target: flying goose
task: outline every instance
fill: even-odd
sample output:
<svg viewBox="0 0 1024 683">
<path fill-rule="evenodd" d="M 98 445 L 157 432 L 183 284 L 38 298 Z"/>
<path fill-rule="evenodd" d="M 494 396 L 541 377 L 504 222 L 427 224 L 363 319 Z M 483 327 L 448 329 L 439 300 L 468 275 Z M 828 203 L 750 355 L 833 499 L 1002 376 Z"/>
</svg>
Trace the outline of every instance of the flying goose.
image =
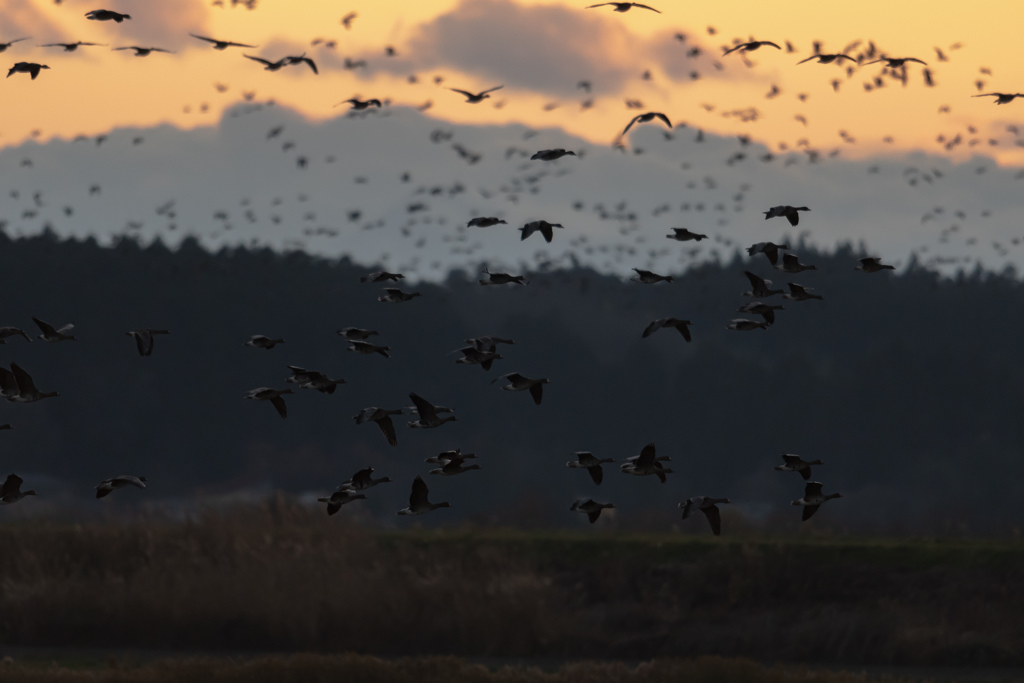
<svg viewBox="0 0 1024 683">
<path fill-rule="evenodd" d="M 336 331 L 339 336 L 343 336 L 348 340 L 366 340 L 371 336 L 380 334 L 375 330 L 371 330 L 353 327 L 345 327 Z"/>
<path fill-rule="evenodd" d="M 131 19 L 130 15 L 104 9 L 100 9 L 98 10 L 93 10 L 85 14 L 86 18 L 90 20 L 101 21 L 107 21 L 111 20 L 120 23 L 126 19 Z"/>
<path fill-rule="evenodd" d="M 500 89 L 504 87 L 503 84 L 475 94 L 466 91 L 453 88 L 447 88 L 450 90 L 465 95 L 467 103 L 477 103 L 481 102 L 485 99 L 490 97 L 489 93 Z"/>
<path fill-rule="evenodd" d="M 614 509 L 616 505 L 609 503 L 599 503 L 591 499 L 578 499 L 570 506 L 570 511 L 580 512 L 588 515 L 588 519 L 591 524 L 595 523 L 600 516 L 602 510 L 607 509 Z"/>
<path fill-rule="evenodd" d="M 49 65 L 27 62 L 17 62 L 8 70 L 7 78 L 8 78 L 15 73 L 27 73 L 31 75 L 31 80 L 35 80 L 39 74 L 41 69 L 50 69 Z"/>
<path fill-rule="evenodd" d="M 704 496 L 690 497 L 687 501 L 677 504 L 682 511 L 682 518 L 685 519 L 696 509 L 704 513 L 708 521 L 715 536 L 721 536 L 721 520 L 720 511 L 717 505 L 732 503 L 728 498 L 715 498 Z"/>
<path fill-rule="evenodd" d="M 409 501 L 409 506 L 398 511 L 398 515 L 417 515 L 427 513 L 439 508 L 444 508 L 451 507 L 450 502 L 432 503 L 429 502 L 429 491 L 427 486 L 421 476 L 417 476 L 412 485 Z"/>
<path fill-rule="evenodd" d="M 115 490 L 129 486 L 134 486 L 142 489 L 146 488 L 146 477 L 138 477 L 131 475 L 120 475 L 115 477 L 105 480 L 95 487 L 97 499 L 103 498 L 111 493 Z"/>
<path fill-rule="evenodd" d="M 915 62 L 923 65 L 927 65 L 927 63 L 919 59 L 911 57 L 897 58 L 886 57 L 883 53 L 880 58 L 866 63 L 864 65 L 868 65 L 881 62 L 886 62 L 887 67 L 895 69 L 904 66 L 906 62 Z"/>
<path fill-rule="evenodd" d="M 772 206 L 768 211 L 763 212 L 766 220 L 774 217 L 785 216 L 792 226 L 799 225 L 799 211 L 810 211 L 809 207 L 795 207 L 787 205 Z"/>
<path fill-rule="evenodd" d="M 390 347 L 386 346 L 380 346 L 361 340 L 350 339 L 348 350 L 356 352 L 364 355 L 377 354 L 384 356 L 386 358 L 390 358 Z"/>
<path fill-rule="evenodd" d="M 762 322 L 746 319 L 732 319 L 725 329 L 736 331 L 751 331 L 757 329 L 767 330 L 770 325 L 766 321 Z"/>
<path fill-rule="evenodd" d="M 867 257 L 860 260 L 860 265 L 855 266 L 855 270 L 859 270 L 866 273 L 872 273 L 884 270 L 895 270 L 894 266 L 882 264 L 880 258 Z"/>
<path fill-rule="evenodd" d="M 360 277 L 360 282 L 365 283 L 369 282 L 376 283 L 387 281 L 392 281 L 397 282 L 401 279 L 404 279 L 404 275 L 399 273 L 392 273 L 385 271 L 375 271 Z"/>
<path fill-rule="evenodd" d="M 35 490 L 30 490 L 22 492 L 20 488 L 24 480 L 12 472 L 0 486 L 0 504 L 11 504 L 17 502 L 26 496 L 33 495 L 37 495 Z"/>
<path fill-rule="evenodd" d="M 800 263 L 799 258 L 794 254 L 787 253 L 782 256 L 783 262 L 781 266 L 776 266 L 776 268 L 784 272 L 792 274 L 798 273 L 807 270 L 816 270 L 816 266 L 812 265 L 808 265 Z"/>
<path fill-rule="evenodd" d="M 479 227 L 484 228 L 493 226 L 499 224 L 507 224 L 506 220 L 499 219 L 495 217 L 474 217 L 467 223 L 467 227 Z"/>
<path fill-rule="evenodd" d="M 798 284 L 789 282 L 787 284 L 790 290 L 788 294 L 783 294 L 783 298 L 784 298 L 796 301 L 804 301 L 814 299 L 824 300 L 822 296 L 811 293 L 811 289 Z"/>
<path fill-rule="evenodd" d="M 788 245 L 780 245 L 769 242 L 761 242 L 753 245 L 747 248 L 747 253 L 752 256 L 758 253 L 763 253 L 768 259 L 773 266 L 777 265 L 778 259 L 779 251 L 789 249 Z"/>
<path fill-rule="evenodd" d="M 0 42 L 0 52 L 4 52 L 15 43 L 30 39 L 30 37 L 25 37 L 5 42 Z"/>
<path fill-rule="evenodd" d="M 632 126 L 638 123 L 647 123 L 657 118 L 665 123 L 667 127 L 671 130 L 673 125 L 665 114 L 658 112 L 648 112 L 646 113 L 637 115 L 629 122 L 622 132 L 621 136 L 624 136 Z"/>
<path fill-rule="evenodd" d="M 305 53 L 297 56 L 286 56 L 281 60 L 286 65 L 294 65 L 306 63 L 314 73 L 318 75 L 318 68 L 313 60 L 305 56 Z"/>
<path fill-rule="evenodd" d="M 342 104 L 348 103 L 351 105 L 350 110 L 355 111 L 361 111 L 373 106 L 381 109 L 382 104 L 379 99 L 372 99 L 361 101 L 356 98 L 351 98 L 333 105 L 336 107 Z"/>
<path fill-rule="evenodd" d="M 1015 98 L 1024 97 L 1024 93 L 1002 93 L 995 92 L 991 93 L 982 94 L 971 96 L 974 97 L 981 97 L 992 96 L 996 97 L 995 104 L 1000 105 L 1012 102 Z"/>
<path fill-rule="evenodd" d="M 843 497 L 841 493 L 836 493 L 825 495 L 822 492 L 823 483 L 810 480 L 805 487 L 805 493 L 803 498 L 792 501 L 792 505 L 797 506 L 803 506 L 802 521 L 806 521 L 816 513 L 821 504 L 831 499 Z"/>
<path fill-rule="evenodd" d="M 607 2 L 586 7 L 587 9 L 613 5 L 614 9 L 613 11 L 623 13 L 628 11 L 634 7 L 646 9 L 653 11 L 660 14 L 660 11 L 646 5 L 634 2 Z"/>
<path fill-rule="evenodd" d="M 454 352 L 461 352 L 464 356 L 454 361 L 458 364 L 473 364 L 480 365 L 484 371 L 490 370 L 494 360 L 503 359 L 503 357 L 495 351 L 485 351 L 481 350 L 475 346 L 468 346 L 457 350 Z"/>
<path fill-rule="evenodd" d="M 263 64 L 265 70 L 273 72 L 280 70 L 291 63 L 287 57 L 273 62 L 261 58 L 243 54 L 244 57 Z"/>
<path fill-rule="evenodd" d="M 477 456 L 473 453 L 469 453 L 465 454 L 461 453 L 461 447 L 456 449 L 443 452 L 436 456 L 429 457 L 424 460 L 425 463 L 443 465 L 454 460 L 463 461 L 467 459 L 475 459 Z"/>
<path fill-rule="evenodd" d="M 417 297 L 421 296 L 421 293 L 415 292 L 407 293 L 397 288 L 384 288 L 385 295 L 384 295 L 377 298 L 378 302 L 393 303 L 407 302 Z"/>
<path fill-rule="evenodd" d="M 173 54 L 174 52 L 169 50 L 156 47 L 128 46 L 124 46 L 113 48 L 113 51 L 134 50 L 136 57 L 145 57 L 149 55 L 153 52 L 168 53 Z"/>
<path fill-rule="evenodd" d="M 333 394 L 338 385 L 348 383 L 343 379 L 331 379 L 317 371 L 307 370 L 301 367 L 288 365 L 293 374 L 285 380 L 288 383 L 293 383 L 304 389 L 314 389 L 322 393 Z"/>
<path fill-rule="evenodd" d="M 770 305 L 759 301 L 755 301 L 742 305 L 737 312 L 752 313 L 763 316 L 765 322 L 770 326 L 775 323 L 775 315 L 774 311 L 779 310 L 784 310 L 784 306 L 780 305 Z"/>
<path fill-rule="evenodd" d="M 454 415 L 448 415 L 443 418 L 439 416 L 439 407 L 432 404 L 416 394 L 411 392 L 409 396 L 415 406 L 419 419 L 408 423 L 411 428 L 436 428 L 448 422 L 458 420 Z"/>
<path fill-rule="evenodd" d="M 629 279 L 632 281 L 647 284 L 653 284 L 664 281 L 670 283 L 674 280 L 673 276 L 665 276 L 657 274 L 651 271 L 633 268 L 637 275 Z"/>
<path fill-rule="evenodd" d="M 841 63 L 844 59 L 852 62 L 856 62 L 856 60 L 842 53 L 834 54 L 822 54 L 818 53 L 798 62 L 797 64 L 801 64 L 816 59 L 821 64 L 829 64 L 838 60 Z"/>
<path fill-rule="evenodd" d="M 282 395 L 289 394 L 295 393 L 290 389 L 279 390 L 266 387 L 260 387 L 249 391 L 243 398 L 264 401 L 269 400 L 282 418 L 287 418 L 287 408 Z"/>
<path fill-rule="evenodd" d="M 66 324 L 58 330 L 48 323 L 37 318 L 33 317 L 32 319 L 42 332 L 37 338 L 50 342 L 57 342 L 65 340 L 76 340 L 73 335 L 68 334 L 74 327 L 73 323 Z"/>
<path fill-rule="evenodd" d="M 538 220 L 525 224 L 520 230 L 522 234 L 521 241 L 526 239 L 535 232 L 540 232 L 548 244 L 553 240 L 553 228 L 565 228 L 560 224 L 551 224 L 544 220 Z"/>
<path fill-rule="evenodd" d="M 476 464 L 472 464 L 466 465 L 463 458 L 452 458 L 444 462 L 440 468 L 433 469 L 429 471 L 430 474 L 452 476 L 460 474 L 472 470 L 477 470 L 482 469 L 480 465 Z"/>
<path fill-rule="evenodd" d="M 766 298 L 774 295 L 783 293 L 783 289 L 770 289 L 772 281 L 764 279 L 749 271 L 744 271 L 745 275 L 751 283 L 752 287 L 751 291 L 745 292 L 741 295 L 756 298 Z"/>
<path fill-rule="evenodd" d="M 59 397 L 59 392 L 40 392 L 35 386 L 32 377 L 16 364 L 12 362 L 10 366 L 10 371 L 0 367 L 0 394 L 10 402 L 30 403 L 52 397 Z"/>
<path fill-rule="evenodd" d="M 351 490 L 360 491 L 366 490 L 380 484 L 392 482 L 390 477 L 373 478 L 372 475 L 375 470 L 371 467 L 359 470 L 348 480 L 342 483 L 340 488 L 344 487 Z"/>
<path fill-rule="evenodd" d="M 771 41 L 749 41 L 751 42 L 742 43 L 731 48 L 727 49 L 723 52 L 723 57 L 735 51 L 748 52 L 754 51 L 763 46 L 770 46 L 780 50 L 783 48 Z"/>
<path fill-rule="evenodd" d="M 561 148 L 555 148 L 557 149 L 541 150 L 530 156 L 530 160 L 534 160 L 553 161 L 568 155 L 577 156 L 575 152 L 566 150 Z"/>
<path fill-rule="evenodd" d="M 259 46 L 238 43 L 231 41 L 220 40 L 202 36 L 192 33 L 188 34 L 195 38 L 212 44 L 213 49 L 222 51 L 232 46 L 248 48 L 256 48 Z"/>
<path fill-rule="evenodd" d="M 387 442 L 392 446 L 397 446 L 397 434 L 391 416 L 403 414 L 403 409 L 387 409 L 375 407 L 363 408 L 363 410 L 353 418 L 356 424 L 363 424 L 367 422 L 375 422 L 379 427 Z"/>
<path fill-rule="evenodd" d="M 691 341 L 691 335 L 688 326 L 692 324 L 689 320 L 685 320 L 669 317 L 656 320 L 648 324 L 642 334 L 642 338 L 648 337 L 657 331 L 662 328 L 674 328 L 678 330 L 687 343 Z"/>
<path fill-rule="evenodd" d="M 774 470 L 781 471 L 795 471 L 800 473 L 804 480 L 809 480 L 811 476 L 811 466 L 824 464 L 821 460 L 805 461 L 798 455 L 785 453 L 781 455 L 785 464 L 776 466 L 775 465 Z"/>
<path fill-rule="evenodd" d="M 703 239 L 707 239 L 707 235 L 693 232 L 685 228 L 677 228 L 673 227 L 672 229 L 675 233 L 665 236 L 669 239 L 673 239 L 679 241 L 689 241 L 694 240 L 698 242 Z"/>
<path fill-rule="evenodd" d="M 0 327 L 0 344 L 5 344 L 7 339 L 13 336 L 23 336 L 27 341 L 31 342 L 32 340 L 24 330 L 16 327 L 7 326 L 5 327 Z"/>
<path fill-rule="evenodd" d="M 466 344 L 470 344 L 480 351 L 489 352 L 496 352 L 498 343 L 505 344 L 514 345 L 515 341 L 511 339 L 503 338 L 492 336 L 482 336 L 477 338 L 472 338 L 464 340 Z"/>
<path fill-rule="evenodd" d="M 278 344 L 286 343 L 284 339 L 273 339 L 263 335 L 252 335 L 245 345 L 251 347 L 269 350 Z"/>
<path fill-rule="evenodd" d="M 507 273 L 498 272 L 492 273 L 485 266 L 481 272 L 489 277 L 486 281 L 482 279 L 477 282 L 482 285 L 500 285 L 513 283 L 521 285 L 527 285 L 524 275 L 515 276 Z"/>
<path fill-rule="evenodd" d="M 365 499 L 367 495 L 359 493 L 355 493 L 353 489 L 348 487 L 343 483 L 328 497 L 317 498 L 318 502 L 327 503 L 327 512 L 329 516 L 337 513 L 341 508 L 344 505 L 358 499 Z"/>
<path fill-rule="evenodd" d="M 101 44 L 89 42 L 78 41 L 73 43 L 55 43 L 39 45 L 39 47 L 61 47 L 66 52 L 75 52 L 79 46 L 106 46 L 106 44 Z"/>
<path fill-rule="evenodd" d="M 536 405 L 541 405 L 543 394 L 543 385 L 549 383 L 549 380 L 545 378 L 537 379 L 532 379 L 517 373 L 509 373 L 493 380 L 492 384 L 502 379 L 507 380 L 508 384 L 504 385 L 501 389 L 509 391 L 518 391 L 529 390 L 530 393 Z"/>
<path fill-rule="evenodd" d="M 663 459 L 657 457 L 655 445 L 653 442 L 646 445 L 638 456 L 632 457 L 620 466 L 620 471 L 625 474 L 640 476 L 656 475 L 663 484 L 667 481 L 666 475 L 673 472 L 671 469 L 665 469 L 661 463 Z"/>
<path fill-rule="evenodd" d="M 603 478 L 603 471 L 602 464 L 615 462 L 613 458 L 599 459 L 590 452 L 575 452 L 576 460 L 567 461 L 566 466 L 570 468 L 585 468 L 596 485 L 601 485 Z"/>
<path fill-rule="evenodd" d="M 169 334 L 169 330 L 144 328 L 142 329 L 125 332 L 126 336 L 134 337 L 140 356 L 149 356 L 152 354 L 155 342 L 154 335 L 161 334 Z"/>
</svg>

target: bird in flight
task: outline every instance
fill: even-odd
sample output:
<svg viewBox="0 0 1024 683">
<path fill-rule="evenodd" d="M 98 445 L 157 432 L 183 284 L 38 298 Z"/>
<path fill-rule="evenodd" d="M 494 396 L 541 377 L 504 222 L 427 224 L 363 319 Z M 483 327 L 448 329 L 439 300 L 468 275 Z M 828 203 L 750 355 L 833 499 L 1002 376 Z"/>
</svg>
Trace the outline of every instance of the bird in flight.
<svg viewBox="0 0 1024 683">
<path fill-rule="evenodd" d="M 290 64 L 289 58 L 285 58 L 272 62 L 268 60 L 244 54 L 243 55 L 244 57 L 260 63 L 264 65 L 264 69 L 272 72 L 277 71 Z"/>
<path fill-rule="evenodd" d="M 792 506 L 803 506 L 802 521 L 806 521 L 815 514 L 821 505 L 828 500 L 842 497 L 841 493 L 834 493 L 826 495 L 822 493 L 823 483 L 811 481 L 806 484 L 805 489 L 805 494 L 803 498 L 792 501 Z"/>
<path fill-rule="evenodd" d="M 285 65 L 292 65 L 304 63 L 308 65 L 314 73 L 318 75 L 318 69 L 314 61 L 303 54 L 302 55 L 296 56 L 287 56 L 283 58 Z"/>
<path fill-rule="evenodd" d="M 724 56 L 736 51 L 748 52 L 757 50 L 762 46 L 770 46 L 775 48 L 781 50 L 781 47 L 773 42 L 769 41 L 749 41 L 751 42 L 742 43 L 724 51 L 723 56 Z"/>
<path fill-rule="evenodd" d="M 721 518 L 718 504 L 728 504 L 732 501 L 726 498 L 713 498 L 705 496 L 699 496 L 690 498 L 686 501 L 677 505 L 682 511 L 682 518 L 686 520 L 694 510 L 699 510 L 704 513 L 711 527 L 712 531 L 715 536 L 720 536 L 721 532 Z"/>
<path fill-rule="evenodd" d="M 868 257 L 860 260 L 860 264 L 855 266 L 855 270 L 859 270 L 863 272 L 870 273 L 878 272 L 884 270 L 895 270 L 894 266 L 881 263 L 881 259 L 877 257 Z"/>
<path fill-rule="evenodd" d="M 566 150 L 558 147 L 557 149 L 543 150 L 538 151 L 530 157 L 530 160 L 535 160 L 552 161 L 568 155 L 577 156 L 575 152 Z"/>
<path fill-rule="evenodd" d="M 380 99 L 370 99 L 365 101 L 361 101 L 355 98 L 350 98 L 350 99 L 337 103 L 335 107 L 345 103 L 351 103 L 351 110 L 361 111 L 373 106 L 380 108 L 382 105 Z"/>
<path fill-rule="evenodd" d="M 250 390 L 243 398 L 264 401 L 269 400 L 282 418 L 287 418 L 287 407 L 282 395 L 295 393 L 291 389 L 279 390 L 267 387 L 262 387 Z"/>
<path fill-rule="evenodd" d="M 656 118 L 662 120 L 671 130 L 672 124 L 665 114 L 658 112 L 648 112 L 636 116 L 629 122 L 623 131 L 622 135 L 625 135 L 632 126 L 637 123 L 644 123 L 652 121 Z"/>
<path fill-rule="evenodd" d="M 39 74 L 40 70 L 50 68 L 49 66 L 36 63 L 24 62 L 15 63 L 9 70 L 7 75 L 8 79 L 13 73 L 27 73 L 31 75 L 31 79 L 35 80 Z"/>
<path fill-rule="evenodd" d="M 107 496 L 115 490 L 129 486 L 135 486 L 142 489 L 146 488 L 146 477 L 138 477 L 131 475 L 121 475 L 103 481 L 96 487 L 96 498 L 98 499 Z"/>
<path fill-rule="evenodd" d="M 86 18 L 90 20 L 101 21 L 113 21 L 117 23 L 121 23 L 126 19 L 131 19 L 130 15 L 104 9 L 100 9 L 98 10 L 93 10 L 85 14 Z"/>
<path fill-rule="evenodd" d="M 249 48 L 255 48 L 259 46 L 238 43 L 231 41 L 220 40 L 191 33 L 189 35 L 197 39 L 211 43 L 213 45 L 213 49 L 218 50 L 223 50 L 233 46 Z"/>
<path fill-rule="evenodd" d="M 57 329 L 48 323 L 37 318 L 33 317 L 32 319 L 40 329 L 41 333 L 38 338 L 50 342 L 57 342 L 67 340 L 75 340 L 75 337 L 68 333 L 74 328 L 74 324 L 70 323 Z"/>
<path fill-rule="evenodd" d="M 923 65 L 927 65 L 927 63 L 919 59 L 911 57 L 899 58 L 893 58 L 881 55 L 879 59 L 874 60 L 870 62 L 866 62 L 864 66 L 871 64 L 882 62 L 886 62 L 886 66 L 890 68 L 898 68 L 904 66 L 906 62 L 915 62 Z"/>
<path fill-rule="evenodd" d="M 586 513 L 591 524 L 595 523 L 600 516 L 602 509 L 614 509 L 616 505 L 609 503 L 600 503 L 590 499 L 577 499 L 570 508 L 570 511 Z"/>
<path fill-rule="evenodd" d="M 633 2 L 608 2 L 585 7 L 588 9 L 606 6 L 613 6 L 615 12 L 623 13 L 627 12 L 634 7 L 650 10 L 660 14 L 661 12 L 649 6 Z"/>
<path fill-rule="evenodd" d="M 30 37 L 25 37 L 6 42 L 0 42 L 0 52 L 4 52 L 4 51 L 15 43 L 30 39 Z"/>
<path fill-rule="evenodd" d="M 799 224 L 799 211 L 810 211 L 809 207 L 794 207 L 786 205 L 778 205 L 780 206 L 771 207 L 770 210 L 763 212 L 766 220 L 774 217 L 785 216 L 791 225 L 795 226 Z"/>
<path fill-rule="evenodd" d="M 54 43 L 41 45 L 38 47 L 62 47 L 65 52 L 75 52 L 79 46 L 106 46 L 106 44 L 101 44 L 89 42 L 78 41 L 73 43 Z"/>
<path fill-rule="evenodd" d="M 489 93 L 496 91 L 504 87 L 502 84 L 493 88 L 474 94 L 463 90 L 452 88 L 447 88 L 450 90 L 461 94 L 465 96 L 468 103 L 477 103 L 481 102 L 485 99 L 490 97 Z"/>
<path fill-rule="evenodd" d="M 844 59 L 854 62 L 857 61 L 847 55 L 840 53 L 837 54 L 816 54 L 798 62 L 797 64 L 801 64 L 813 60 L 818 60 L 818 63 L 825 64 L 829 64 L 838 60 L 840 63 Z"/>
<path fill-rule="evenodd" d="M 9 504 L 14 503 L 29 495 L 37 495 L 35 490 L 30 490 L 22 492 L 20 488 L 24 480 L 15 474 L 10 474 L 0 487 L 0 504 Z"/>
<path fill-rule="evenodd" d="M 552 224 L 543 220 L 539 220 L 525 224 L 520 230 L 522 234 L 521 241 L 526 239 L 535 232 L 539 232 L 544 238 L 547 243 L 551 242 L 553 238 L 553 228 L 565 228 L 560 224 Z"/>
<path fill-rule="evenodd" d="M 398 511 L 398 515 L 417 515 L 427 513 L 439 508 L 451 507 L 450 502 L 432 503 L 429 500 L 429 491 L 427 486 L 422 477 L 417 476 L 412 485 L 409 501 L 409 506 Z"/>
<path fill-rule="evenodd" d="M 154 335 L 161 334 L 169 334 L 169 330 L 159 329 L 142 329 L 125 332 L 125 335 L 134 337 L 137 345 L 137 350 L 141 356 L 151 356 L 155 342 Z"/>
<path fill-rule="evenodd" d="M 604 463 L 610 463 L 614 462 L 614 458 L 599 459 L 590 452 L 575 452 L 577 459 L 567 462 L 566 466 L 572 468 L 586 468 L 595 484 L 600 485 L 603 479 L 603 468 L 600 466 Z"/>
<path fill-rule="evenodd" d="M 671 317 L 654 320 L 643 330 L 642 338 L 648 337 L 660 329 L 665 328 L 674 328 L 678 330 L 687 343 L 691 341 L 691 335 L 688 326 L 692 324 L 689 320 L 684 320 Z"/>
<path fill-rule="evenodd" d="M 995 104 L 1000 105 L 1012 102 L 1015 98 L 1024 97 L 1024 94 L 1020 93 L 1002 93 L 994 92 L 993 93 L 979 94 L 971 97 L 983 97 L 992 96 L 996 97 Z"/>
<path fill-rule="evenodd" d="M 173 51 L 168 50 L 156 47 L 126 46 L 113 48 L 114 51 L 131 50 L 135 50 L 135 57 L 145 57 L 154 52 L 170 53 L 173 54 Z"/>
</svg>

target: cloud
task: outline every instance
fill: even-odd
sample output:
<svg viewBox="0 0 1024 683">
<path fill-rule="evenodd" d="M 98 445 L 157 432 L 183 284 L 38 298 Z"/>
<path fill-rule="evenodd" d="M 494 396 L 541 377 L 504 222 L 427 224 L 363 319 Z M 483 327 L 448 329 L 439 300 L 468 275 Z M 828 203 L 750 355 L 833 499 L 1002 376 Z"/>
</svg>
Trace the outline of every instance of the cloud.
<svg viewBox="0 0 1024 683">
<path fill-rule="evenodd" d="M 63 33 L 57 24 L 53 22 L 29 0 L 6 0 L 0 9 L 0 40 L 8 41 L 30 36 L 34 38 L 62 39 Z M 27 40 L 23 45 L 29 45 Z"/>
</svg>

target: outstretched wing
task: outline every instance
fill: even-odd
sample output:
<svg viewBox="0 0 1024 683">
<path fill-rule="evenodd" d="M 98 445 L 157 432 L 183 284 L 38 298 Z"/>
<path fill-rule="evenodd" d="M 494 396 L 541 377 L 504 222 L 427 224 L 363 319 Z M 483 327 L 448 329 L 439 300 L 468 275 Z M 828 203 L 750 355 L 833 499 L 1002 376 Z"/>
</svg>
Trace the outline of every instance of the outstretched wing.
<svg viewBox="0 0 1024 683">
<path fill-rule="evenodd" d="M 397 437 L 393 421 L 390 416 L 386 416 L 376 422 L 390 446 L 397 446 Z"/>
<path fill-rule="evenodd" d="M 646 338 L 654 333 L 663 326 L 666 319 L 657 319 L 659 320 L 652 321 L 644 330 L 642 334 L 642 338 Z"/>
<path fill-rule="evenodd" d="M 715 537 L 721 535 L 721 521 L 720 510 L 714 505 L 710 505 L 712 506 L 700 508 L 707 518 Z"/>
<path fill-rule="evenodd" d="M 538 383 L 531 386 L 529 390 L 532 397 L 536 405 L 540 405 L 542 401 L 543 393 L 543 383 Z"/>
<path fill-rule="evenodd" d="M 428 487 L 421 476 L 417 476 L 412 485 L 409 502 L 411 508 L 417 508 L 429 504 L 428 498 L 429 494 Z"/>
</svg>

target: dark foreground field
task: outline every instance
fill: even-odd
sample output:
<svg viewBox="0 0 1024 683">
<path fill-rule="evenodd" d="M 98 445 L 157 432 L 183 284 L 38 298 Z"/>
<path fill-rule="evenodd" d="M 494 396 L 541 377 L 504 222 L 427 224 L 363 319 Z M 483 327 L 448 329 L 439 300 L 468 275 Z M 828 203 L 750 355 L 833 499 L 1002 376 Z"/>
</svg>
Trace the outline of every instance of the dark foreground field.
<svg viewBox="0 0 1024 683">
<path fill-rule="evenodd" d="M 916 677 L 901 677 L 778 666 L 768 667 L 748 660 L 705 657 L 692 660 L 659 659 L 632 665 L 619 662 L 585 661 L 566 664 L 550 670 L 527 666 L 485 666 L 450 657 L 424 657 L 389 661 L 363 655 L 329 655 L 303 654 L 242 660 L 219 658 L 190 658 L 135 664 L 112 660 L 101 666 L 5 662 L 0 665 L 0 675 L 6 683 L 176 683 L 214 680 L 224 683 L 481 683 L 677 683 L 900 683 L 906 681 L 920 683 L 931 679 Z M 952 679 L 944 677 L 939 679 L 945 683 Z"/>
<path fill-rule="evenodd" d="M 1015 540 L 955 541 L 909 539 L 787 538 L 609 534 L 591 528 L 578 532 L 527 532 L 467 529 L 459 531 L 388 531 L 358 527 L 346 520 L 276 499 L 263 505 L 200 514 L 190 521 L 150 519 L 82 524 L 32 521 L 0 525 L 0 643 L 9 647 L 144 649 L 168 652 L 354 652 L 388 657 L 451 655 L 466 657 L 626 660 L 716 655 L 774 662 L 842 666 L 1024 666 L 1024 543 Z M 275 667 L 316 666 L 323 660 L 298 658 L 266 665 Z M 162 680 L 160 664 L 134 680 Z M 3 680 L 47 680 L 26 672 Z M 220 666 L 214 662 L 180 662 L 174 666 Z M 466 680 L 492 680 L 472 668 Z M 575 669 L 550 680 L 577 680 Z M 454 666 L 447 659 L 415 666 Z M 662 680 L 635 672 L 631 680 Z M 657 666 L 695 666 L 676 662 Z"/>
</svg>

